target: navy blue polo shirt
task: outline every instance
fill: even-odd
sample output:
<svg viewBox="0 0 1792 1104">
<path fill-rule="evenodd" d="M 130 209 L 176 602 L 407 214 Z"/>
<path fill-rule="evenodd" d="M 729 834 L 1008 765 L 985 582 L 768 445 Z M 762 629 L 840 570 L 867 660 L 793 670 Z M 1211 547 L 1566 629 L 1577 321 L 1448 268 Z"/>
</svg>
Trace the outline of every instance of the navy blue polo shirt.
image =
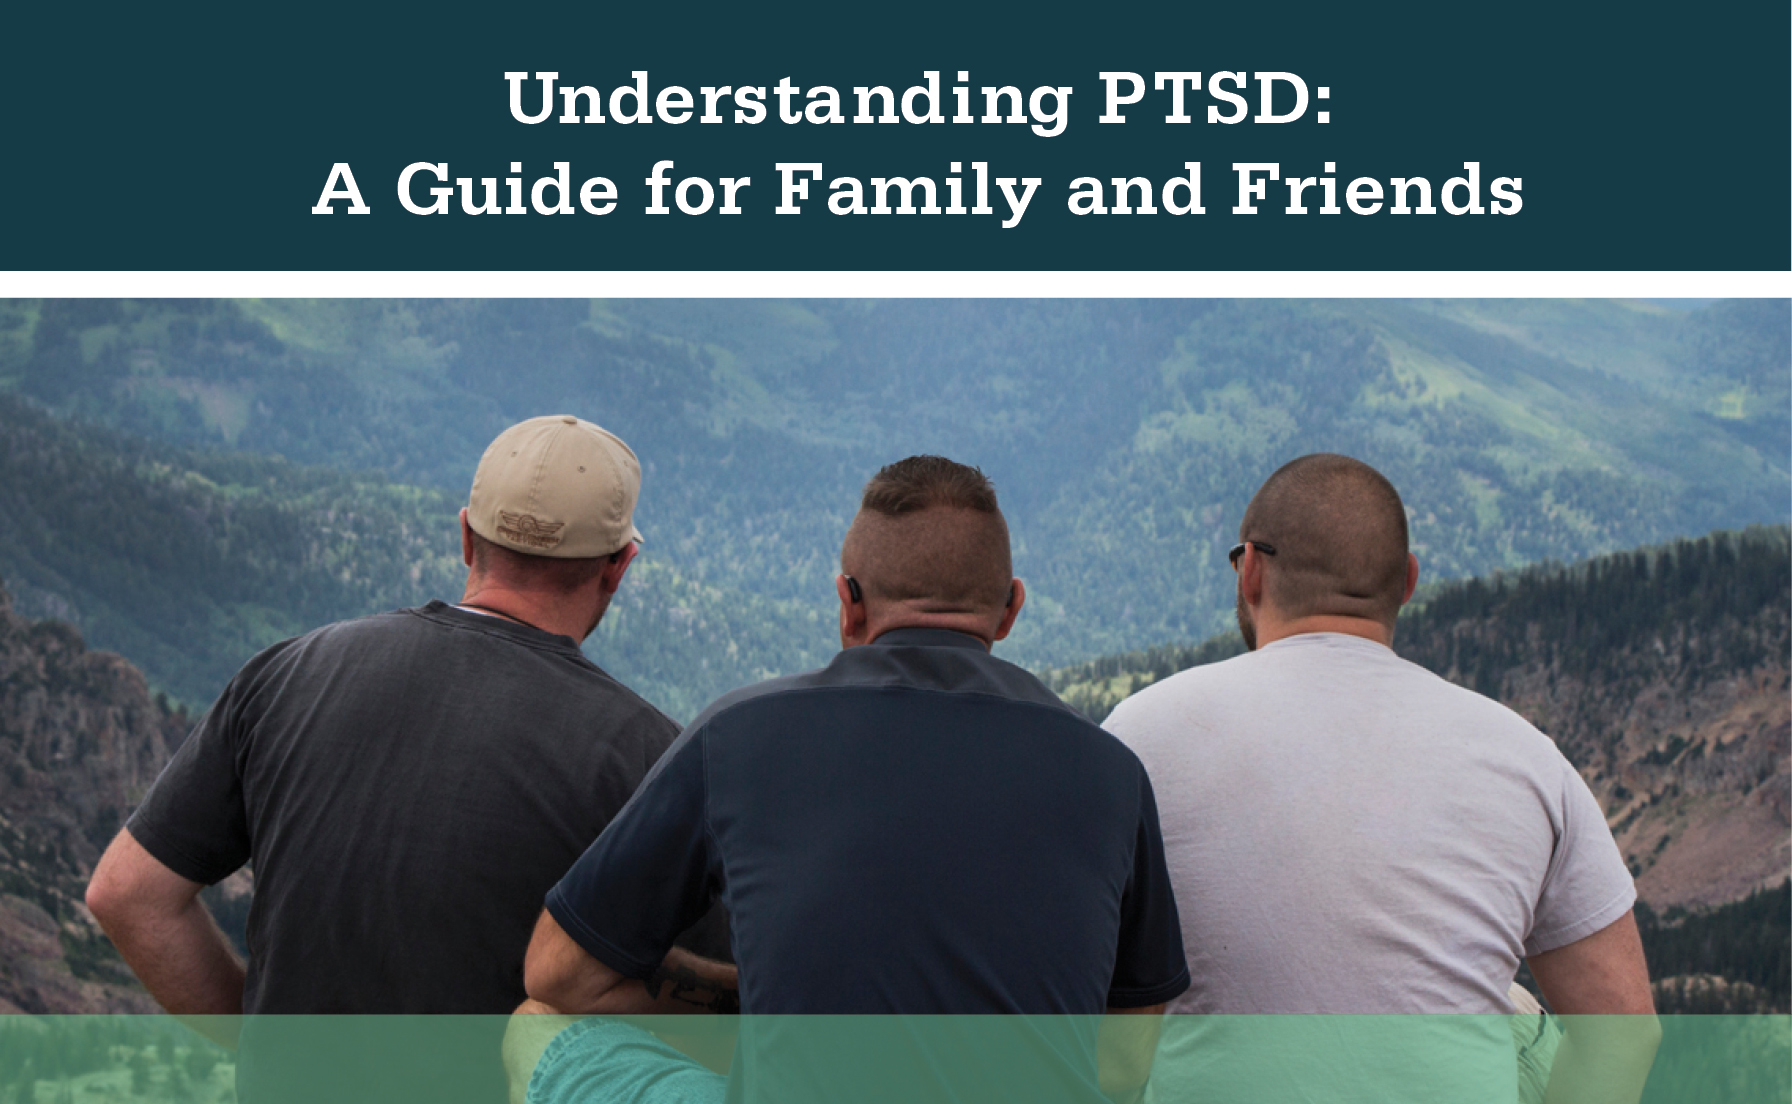
<svg viewBox="0 0 1792 1104">
<path fill-rule="evenodd" d="M 583 949 L 627 977 L 645 978 L 717 895 L 729 910 L 744 1013 L 987 1013 L 1082 1014 L 1167 1002 L 1189 983 L 1153 796 L 1144 768 L 1130 750 L 1059 700 L 1029 673 L 994 657 L 973 637 L 945 630 L 900 629 L 841 653 L 824 669 L 745 688 L 716 701 L 673 744 L 630 802 L 549 894 L 546 908 Z"/>
</svg>

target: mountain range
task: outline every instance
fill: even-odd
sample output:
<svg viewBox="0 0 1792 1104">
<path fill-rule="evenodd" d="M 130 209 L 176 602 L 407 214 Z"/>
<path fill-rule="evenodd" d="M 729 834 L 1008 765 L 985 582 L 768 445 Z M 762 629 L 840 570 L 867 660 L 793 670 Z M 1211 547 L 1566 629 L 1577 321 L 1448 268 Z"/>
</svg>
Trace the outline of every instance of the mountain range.
<svg viewBox="0 0 1792 1104">
<path fill-rule="evenodd" d="M 816 664 L 834 649 L 830 575 L 861 484 L 883 462 L 929 450 L 983 466 L 1000 488 L 1032 602 L 1002 654 L 1029 665 L 1058 665 L 1165 642 L 1203 640 L 1227 625 L 1231 601 L 1224 555 L 1250 493 L 1280 463 L 1306 451 L 1346 451 L 1378 465 L 1403 489 L 1426 577 L 1447 580 L 1786 518 L 1792 449 L 1792 308 L 1784 301 L 1721 301 L 1685 311 L 1653 303 L 1542 301 L 620 301 L 45 301 L 0 303 L 0 430 L 12 443 L 0 457 L 0 508 L 17 520 L 0 533 L 0 567 L 26 612 L 70 618 L 96 643 L 139 658 L 156 687 L 201 706 L 254 648 L 319 621 L 454 592 L 459 572 L 453 519 L 483 445 L 510 421 L 545 412 L 577 412 L 618 432 L 640 452 L 646 477 L 638 520 L 648 539 L 641 567 L 591 646 L 595 658 L 682 718 L 741 681 Z M 129 548 L 124 520 L 156 534 Z"/>
<path fill-rule="evenodd" d="M 1069 700 L 1099 715 L 1123 694 L 1184 667 L 1232 655 L 1230 546 L 1246 500 L 1271 469 L 1300 453 L 1334 449 L 1369 459 L 1402 487 L 1427 583 L 1398 630 L 1406 656 L 1513 706 L 1555 737 L 1600 798 L 1639 881 L 1671 1008 L 1785 1008 L 1784 964 L 1748 949 L 1786 944 L 1777 880 L 1788 869 L 1788 503 L 1792 496 L 1792 303 L 1416 301 L 46 301 L 0 302 L 0 667 L 0 1000 L 33 1011 L 147 1007 L 78 899 L 96 855 L 201 710 L 250 653 L 323 622 L 459 593 L 457 513 L 483 445 L 510 421 L 547 412 L 578 412 L 622 434 L 643 457 L 645 550 L 587 653 L 678 718 L 739 684 L 821 663 L 836 647 L 830 575 L 861 484 L 882 462 L 929 450 L 981 465 L 998 483 L 1032 600 L 1003 656 L 1039 669 Z M 207 897 L 228 928 L 240 928 L 248 885 L 240 879 Z"/>
</svg>

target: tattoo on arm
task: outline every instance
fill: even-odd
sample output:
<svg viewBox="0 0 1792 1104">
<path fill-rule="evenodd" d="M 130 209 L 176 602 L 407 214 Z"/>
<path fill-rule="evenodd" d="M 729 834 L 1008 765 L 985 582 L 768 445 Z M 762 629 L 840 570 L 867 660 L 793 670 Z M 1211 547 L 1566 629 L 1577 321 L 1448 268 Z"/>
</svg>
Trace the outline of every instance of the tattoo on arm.
<svg viewBox="0 0 1792 1104">
<path fill-rule="evenodd" d="M 667 966 L 663 964 L 643 981 L 649 997 L 658 1000 L 664 990 L 668 999 L 684 1002 L 717 1014 L 738 1014 L 740 1009 L 738 991 L 703 978 L 687 966 Z"/>
</svg>

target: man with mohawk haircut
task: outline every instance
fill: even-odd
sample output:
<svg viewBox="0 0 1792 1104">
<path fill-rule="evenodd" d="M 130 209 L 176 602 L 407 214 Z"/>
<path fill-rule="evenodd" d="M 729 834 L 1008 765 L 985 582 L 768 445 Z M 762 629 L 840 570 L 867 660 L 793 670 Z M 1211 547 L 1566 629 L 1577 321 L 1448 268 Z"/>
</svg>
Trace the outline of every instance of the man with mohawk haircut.
<svg viewBox="0 0 1792 1104">
<path fill-rule="evenodd" d="M 1038 1101 L 1093 1102 L 1136 1095 L 1147 1073 L 1156 1016 L 1126 1018 L 1142 1032 L 1097 1030 L 1104 1011 L 1155 1012 L 1188 985 L 1151 789 L 1138 758 L 1022 670 L 989 654 L 1020 615 L 1027 591 L 1012 574 L 1008 532 L 993 489 L 981 471 L 936 456 L 916 456 L 885 467 L 869 482 L 844 543 L 836 588 L 843 651 L 824 669 L 740 690 L 717 701 L 683 732 L 634 800 L 550 894 L 526 963 L 531 1012 L 617 1013 L 673 1011 L 650 980 L 677 935 L 718 898 L 730 914 L 742 1012 L 810 1015 L 746 1016 L 727 1099 L 792 1101 L 978 1098 Z M 612 1086 L 610 1099 L 665 1100 L 667 1095 L 613 1095 L 616 1085 L 695 1083 L 692 1099 L 722 1099 L 724 1083 L 667 1052 L 646 1060 L 652 1040 L 613 1021 L 518 1018 L 509 1050 L 514 1089 L 543 1104 Z M 900 1040 L 875 1016 L 817 1018 L 835 1013 L 903 1015 Z M 994 1013 L 970 1028 L 948 1013 Z"/>
</svg>

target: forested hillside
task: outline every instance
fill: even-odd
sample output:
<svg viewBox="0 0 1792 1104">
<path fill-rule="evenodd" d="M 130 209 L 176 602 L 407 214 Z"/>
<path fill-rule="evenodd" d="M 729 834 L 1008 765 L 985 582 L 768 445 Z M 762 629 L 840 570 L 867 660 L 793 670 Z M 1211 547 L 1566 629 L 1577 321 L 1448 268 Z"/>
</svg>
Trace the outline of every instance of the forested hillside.
<svg viewBox="0 0 1792 1104">
<path fill-rule="evenodd" d="M 1757 527 L 1596 558 L 1570 567 L 1551 562 L 1480 578 L 1422 585 L 1401 613 L 1394 646 L 1400 654 L 1478 692 L 1497 697 L 1507 690 L 1513 671 L 1531 662 L 1547 662 L 1558 675 L 1591 682 L 1621 678 L 1634 690 L 1636 673 L 1628 651 L 1639 640 L 1662 655 L 1673 640 L 1684 686 L 1726 677 L 1773 659 L 1775 644 L 1786 642 L 1787 603 L 1792 597 L 1792 559 L 1788 555 L 1788 527 Z M 1046 670 L 1042 676 L 1055 692 L 1096 720 L 1103 720 L 1122 699 L 1178 671 L 1243 654 L 1244 645 L 1234 629 L 1197 644 L 1166 644 Z M 1587 718 L 1599 717 L 1602 703 L 1587 701 L 1577 706 Z"/>
<path fill-rule="evenodd" d="M 19 301 L 0 309 L 0 385 L 53 411 L 193 448 L 247 450 L 438 490 L 458 502 L 484 443 L 512 419 L 564 409 L 614 428 L 642 454 L 646 477 L 640 516 L 650 563 L 690 586 L 771 602 L 755 620 L 710 628 L 762 634 L 725 640 L 747 669 L 784 669 L 788 657 L 825 652 L 828 578 L 860 485 L 882 462 L 934 450 L 984 466 L 1001 490 L 1034 600 L 1003 654 L 1027 663 L 1062 663 L 1166 640 L 1205 638 L 1228 622 L 1230 577 L 1222 558 L 1249 494 L 1279 462 L 1315 449 L 1352 452 L 1386 470 L 1413 506 L 1416 545 L 1433 575 L 1459 577 L 1551 558 L 1564 559 L 1787 516 L 1792 314 L 1784 300 L 1720 302 L 1691 313 L 1615 302 L 917 301 L 78 301 Z M 688 689 L 687 672 L 657 674 Z"/>
<path fill-rule="evenodd" d="M 1661 915 L 1644 902 L 1637 907 L 1637 919 L 1652 977 L 1670 980 L 1656 987 L 1668 998 L 1657 1002 L 1663 1012 L 1741 1014 L 1792 1011 L 1792 880 L 1784 880 L 1774 887 L 1760 890 L 1743 899 L 1707 910 L 1690 911 L 1674 908 Z"/>
<path fill-rule="evenodd" d="M 165 690 L 196 705 L 208 704 L 243 659 L 270 642 L 348 614 L 401 605 L 444 591 L 454 582 L 460 556 L 452 523 L 456 506 L 444 495 L 320 469 L 303 469 L 248 453 L 202 453 L 147 443 L 123 434 L 60 423 L 9 397 L 0 396 L 0 571 L 23 609 L 77 623 L 100 646 L 129 655 Z"/>
<path fill-rule="evenodd" d="M 460 595 L 464 577 L 456 516 L 461 500 L 445 492 L 292 464 L 248 453 L 211 453 L 143 441 L 127 434 L 57 421 L 10 396 L 0 395 L 0 572 L 23 611 L 75 622 L 97 646 L 122 653 L 144 668 L 156 687 L 199 709 L 209 704 L 241 663 L 263 646 L 336 619 Z M 635 569 L 588 649 L 592 657 L 675 715 L 687 718 L 711 697 L 742 683 L 819 661 L 830 641 L 818 614 L 696 583 L 651 558 Z"/>
</svg>

